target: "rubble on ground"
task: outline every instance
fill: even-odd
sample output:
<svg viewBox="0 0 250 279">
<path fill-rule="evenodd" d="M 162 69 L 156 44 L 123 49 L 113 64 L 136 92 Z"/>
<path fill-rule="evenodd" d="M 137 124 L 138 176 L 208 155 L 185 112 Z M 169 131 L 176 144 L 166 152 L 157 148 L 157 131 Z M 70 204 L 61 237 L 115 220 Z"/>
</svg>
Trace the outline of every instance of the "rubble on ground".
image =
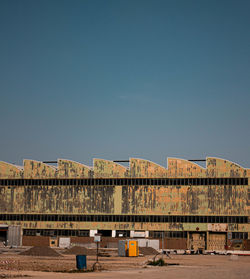
<svg viewBox="0 0 250 279">
<path fill-rule="evenodd" d="M 159 252 L 153 248 L 151 247 L 139 247 L 139 254 L 148 255 L 155 255 L 159 254 Z"/>
<path fill-rule="evenodd" d="M 45 247 L 35 246 L 27 250 L 20 253 L 20 255 L 34 256 L 38 256 L 53 257 L 58 257 L 62 256 L 51 248 L 49 247 Z"/>
</svg>

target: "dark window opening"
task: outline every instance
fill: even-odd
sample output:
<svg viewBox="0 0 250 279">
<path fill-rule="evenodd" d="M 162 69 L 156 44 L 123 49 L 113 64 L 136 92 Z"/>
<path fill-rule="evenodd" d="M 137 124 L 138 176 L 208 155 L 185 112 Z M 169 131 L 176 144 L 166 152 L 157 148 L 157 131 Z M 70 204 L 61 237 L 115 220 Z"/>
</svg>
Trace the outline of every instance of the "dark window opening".
<svg viewBox="0 0 250 279">
<path fill-rule="evenodd" d="M 112 230 L 98 230 L 98 234 L 101 234 L 101 236 L 108 237 L 112 237 Z"/>
</svg>

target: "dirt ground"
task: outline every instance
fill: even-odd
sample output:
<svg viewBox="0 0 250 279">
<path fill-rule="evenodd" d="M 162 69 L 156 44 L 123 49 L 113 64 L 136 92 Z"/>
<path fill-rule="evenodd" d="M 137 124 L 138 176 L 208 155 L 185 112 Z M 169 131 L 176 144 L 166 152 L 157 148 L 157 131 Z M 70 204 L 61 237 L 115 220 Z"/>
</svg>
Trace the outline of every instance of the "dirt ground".
<svg viewBox="0 0 250 279">
<path fill-rule="evenodd" d="M 214 278 L 226 279 L 237 278 L 250 278 L 250 256 L 201 255 L 171 255 L 171 259 L 165 257 L 164 260 L 170 265 L 162 267 L 154 267 L 146 265 L 147 261 L 153 258 L 153 256 L 123 258 L 114 255 L 110 257 L 100 257 L 99 260 L 103 271 L 88 272 L 84 273 L 68 273 L 76 269 L 76 255 L 66 255 L 62 253 L 62 257 L 40 257 L 19 255 L 17 250 L 7 250 L 0 254 L 0 278 L 14 278 L 27 276 L 28 277 L 40 279 L 49 278 L 53 279 L 58 278 L 71 278 L 75 279 L 82 278 L 128 278 L 128 276 L 138 279 L 185 278 L 199 279 Z M 91 269 L 95 261 L 95 256 L 87 256 L 88 269 Z"/>
</svg>

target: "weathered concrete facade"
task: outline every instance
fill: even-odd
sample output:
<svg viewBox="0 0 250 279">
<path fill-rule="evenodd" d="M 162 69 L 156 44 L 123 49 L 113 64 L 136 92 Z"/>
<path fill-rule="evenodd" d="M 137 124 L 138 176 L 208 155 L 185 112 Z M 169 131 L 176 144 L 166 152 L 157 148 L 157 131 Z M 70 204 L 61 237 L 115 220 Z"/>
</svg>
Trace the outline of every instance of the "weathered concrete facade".
<svg viewBox="0 0 250 279">
<path fill-rule="evenodd" d="M 168 158 L 168 169 L 147 160 L 131 158 L 129 168 L 108 160 L 95 159 L 92 167 L 69 160 L 59 159 L 57 166 L 53 166 L 33 160 L 24 160 L 23 167 L 13 165 L 0 161 L 0 223 L 20 225 L 25 230 L 104 230 L 168 232 L 195 232 L 199 234 L 203 232 L 244 233 L 244 239 L 250 238 L 250 188 L 249 184 L 250 170 L 243 168 L 232 162 L 221 159 L 208 157 L 206 169 L 185 159 Z M 193 235 L 193 243 L 201 243 Z"/>
<path fill-rule="evenodd" d="M 114 214 L 119 215 L 123 214 L 152 215 L 224 215 L 226 216 L 231 215 L 241 216 L 249 215 L 248 190 L 249 186 L 218 186 L 214 185 L 210 186 L 133 186 L 77 186 L 66 185 L 62 186 L 0 186 L 0 212 L 11 214 Z"/>
<path fill-rule="evenodd" d="M 224 178 L 222 177 L 229 178 L 250 177 L 250 170 L 242 167 L 235 163 L 223 159 L 212 157 L 207 157 L 206 161 L 207 167 L 203 168 L 195 163 L 187 160 L 176 158 L 168 158 L 167 162 L 168 168 L 166 168 L 150 161 L 136 158 L 130 158 L 129 163 L 129 168 L 109 160 L 99 159 L 93 159 L 93 167 L 87 166 L 83 164 L 69 160 L 63 159 L 58 159 L 57 167 L 53 166 L 34 160 L 25 159 L 23 162 L 23 167 L 0 161 L 0 179 L 15 179 L 20 178 L 35 179 L 58 178 L 124 178 L 128 177 L 135 178 L 186 178 L 190 177 L 197 178 Z"/>
</svg>

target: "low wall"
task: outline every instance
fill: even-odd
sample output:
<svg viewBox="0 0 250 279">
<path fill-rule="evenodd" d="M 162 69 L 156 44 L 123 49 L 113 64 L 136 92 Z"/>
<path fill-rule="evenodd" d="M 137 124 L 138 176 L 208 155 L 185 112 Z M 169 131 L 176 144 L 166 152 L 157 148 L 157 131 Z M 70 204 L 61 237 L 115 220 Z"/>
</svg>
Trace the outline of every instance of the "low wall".
<svg viewBox="0 0 250 279">
<path fill-rule="evenodd" d="M 49 239 L 50 241 L 50 237 L 46 236 L 23 236 L 22 241 L 22 245 L 25 246 L 49 246 L 50 244 Z"/>
</svg>

